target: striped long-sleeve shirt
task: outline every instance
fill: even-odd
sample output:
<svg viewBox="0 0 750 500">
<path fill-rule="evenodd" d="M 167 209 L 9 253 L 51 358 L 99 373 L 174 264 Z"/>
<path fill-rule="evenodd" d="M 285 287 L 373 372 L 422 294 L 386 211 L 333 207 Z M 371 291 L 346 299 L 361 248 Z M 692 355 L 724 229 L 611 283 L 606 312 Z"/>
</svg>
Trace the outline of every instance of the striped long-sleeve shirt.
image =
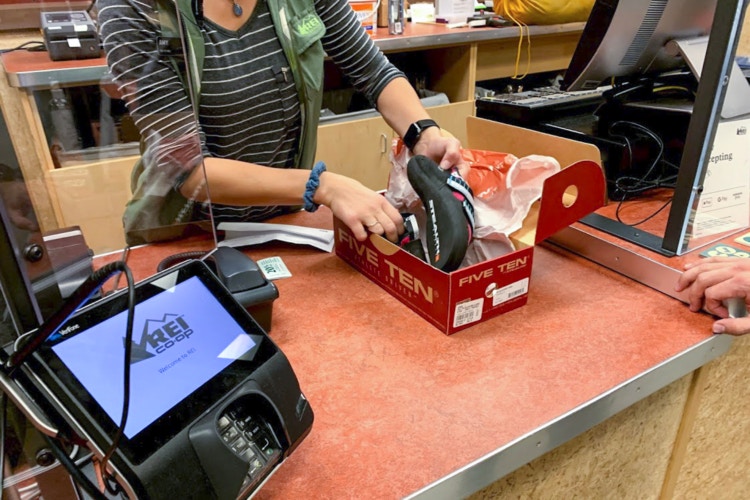
<svg viewBox="0 0 750 500">
<path fill-rule="evenodd" d="M 186 90 L 168 60 L 158 56 L 156 41 L 161 34 L 153 0 L 98 0 L 100 31 L 110 70 L 148 147 L 146 157 L 149 169 L 156 167 L 161 184 L 174 188 L 206 155 L 283 168 L 294 167 L 301 123 L 300 105 L 288 63 L 276 35 L 266 1 L 260 0 L 247 22 L 238 31 L 230 31 L 205 19 L 203 25 L 205 55 L 197 124 Z M 325 51 L 360 92 L 373 104 L 387 83 L 403 74 L 389 62 L 364 31 L 346 0 L 311 0 L 327 31 L 322 41 Z M 213 209 L 214 220 L 250 221 L 264 219 L 277 213 L 279 207 L 233 207 L 214 204 Z M 194 216 L 204 219 L 208 207 L 202 206 Z"/>
</svg>

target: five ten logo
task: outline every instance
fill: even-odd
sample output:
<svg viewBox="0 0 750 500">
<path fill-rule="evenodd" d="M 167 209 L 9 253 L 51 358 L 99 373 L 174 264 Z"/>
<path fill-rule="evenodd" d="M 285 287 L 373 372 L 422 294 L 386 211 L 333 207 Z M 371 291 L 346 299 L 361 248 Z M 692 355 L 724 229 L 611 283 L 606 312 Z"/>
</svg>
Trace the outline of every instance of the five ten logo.
<svg viewBox="0 0 750 500">
<path fill-rule="evenodd" d="M 176 345 L 181 341 L 188 339 L 194 332 L 187 323 L 183 315 L 165 313 L 162 319 L 158 320 L 152 319 L 147 319 L 144 324 L 141 337 L 139 342 L 132 341 L 131 365 L 165 352 L 170 348 Z"/>
</svg>

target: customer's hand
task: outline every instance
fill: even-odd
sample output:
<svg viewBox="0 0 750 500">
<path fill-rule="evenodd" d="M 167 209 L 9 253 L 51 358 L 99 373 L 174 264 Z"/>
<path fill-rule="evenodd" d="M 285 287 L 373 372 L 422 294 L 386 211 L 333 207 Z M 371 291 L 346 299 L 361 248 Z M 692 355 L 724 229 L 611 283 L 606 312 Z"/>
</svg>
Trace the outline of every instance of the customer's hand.
<svg viewBox="0 0 750 500">
<path fill-rule="evenodd" d="M 730 318 L 728 309 L 725 301 L 732 299 L 738 299 L 745 302 L 746 307 L 750 306 L 750 259 L 731 257 L 711 257 L 692 264 L 686 265 L 684 273 L 678 280 L 675 290 L 679 292 L 686 291 L 688 299 L 690 310 L 698 312 L 701 308 L 723 319 L 714 322 L 713 329 L 714 333 L 725 333 L 735 335 L 750 333 L 750 317 L 738 318 Z"/>
<path fill-rule="evenodd" d="M 362 241 L 367 238 L 368 232 L 383 235 L 393 242 L 397 240 L 398 235 L 404 232 L 403 218 L 397 209 L 392 206 L 383 195 L 376 193 L 355 180 L 332 172 L 323 172 L 320 177 L 320 185 L 314 197 L 315 202 L 329 207 L 337 218 L 349 227 L 357 240 Z"/>
<path fill-rule="evenodd" d="M 455 138 L 446 132 L 436 127 L 431 127 L 424 130 L 413 150 L 414 155 L 423 155 L 429 157 L 439 165 L 441 169 L 447 170 L 453 167 L 457 168 L 464 179 L 468 175 L 469 166 L 463 159 L 461 152 L 461 143 Z"/>
</svg>

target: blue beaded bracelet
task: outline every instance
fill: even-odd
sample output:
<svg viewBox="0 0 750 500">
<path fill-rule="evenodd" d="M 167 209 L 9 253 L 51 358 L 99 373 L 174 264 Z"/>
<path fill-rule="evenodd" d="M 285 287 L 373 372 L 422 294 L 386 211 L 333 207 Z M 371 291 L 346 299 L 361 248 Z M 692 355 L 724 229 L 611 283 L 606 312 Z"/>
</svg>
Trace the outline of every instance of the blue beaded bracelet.
<svg viewBox="0 0 750 500">
<path fill-rule="evenodd" d="M 320 184 L 320 175 L 326 171 L 326 167 L 323 161 L 316 163 L 312 169 L 308 179 L 303 197 L 304 203 L 304 210 L 308 212 L 313 212 L 318 209 L 319 205 L 313 201 L 314 196 Z"/>
</svg>

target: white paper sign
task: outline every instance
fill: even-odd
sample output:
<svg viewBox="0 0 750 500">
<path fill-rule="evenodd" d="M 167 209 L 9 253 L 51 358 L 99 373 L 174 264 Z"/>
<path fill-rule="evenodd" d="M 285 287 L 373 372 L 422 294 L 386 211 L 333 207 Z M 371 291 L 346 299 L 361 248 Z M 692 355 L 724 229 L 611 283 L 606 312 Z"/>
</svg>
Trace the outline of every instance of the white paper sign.
<svg viewBox="0 0 750 500">
<path fill-rule="evenodd" d="M 439 18 L 447 18 L 453 20 L 457 20 L 466 21 L 466 17 L 470 16 L 474 14 L 474 0 L 435 0 L 435 16 Z"/>
<path fill-rule="evenodd" d="M 704 181 L 703 191 L 700 196 L 693 226 L 693 238 L 700 238 L 750 226 L 750 117 L 737 120 L 719 122 L 712 150 L 710 156 Z"/>
</svg>

